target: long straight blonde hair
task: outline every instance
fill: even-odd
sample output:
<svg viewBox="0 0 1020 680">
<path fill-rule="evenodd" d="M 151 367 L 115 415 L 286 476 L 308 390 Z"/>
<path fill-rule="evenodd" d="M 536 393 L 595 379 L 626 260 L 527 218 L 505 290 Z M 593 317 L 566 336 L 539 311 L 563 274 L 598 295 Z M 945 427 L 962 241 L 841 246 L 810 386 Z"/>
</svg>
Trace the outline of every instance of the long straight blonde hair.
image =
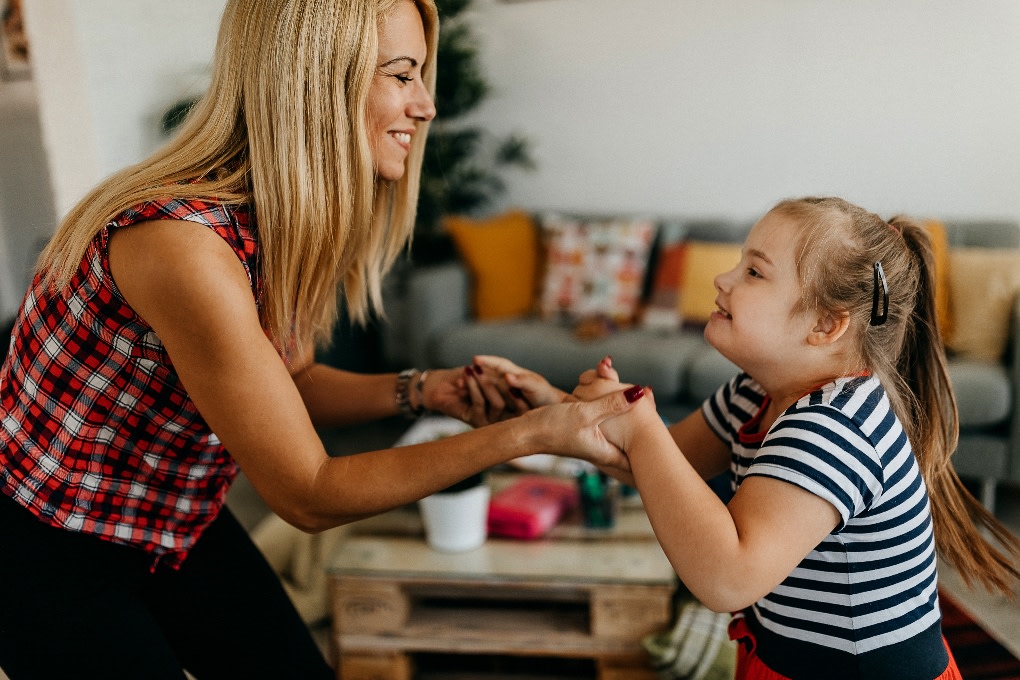
<svg viewBox="0 0 1020 680">
<path fill-rule="evenodd" d="M 403 178 L 389 183 L 376 177 L 366 123 L 366 100 L 376 68 L 379 25 L 398 2 L 413 2 L 422 16 L 428 53 L 421 78 L 434 95 L 438 23 L 435 0 L 228 0 L 220 26 L 210 88 L 169 143 L 146 160 L 109 177 L 70 211 L 40 256 L 37 268 L 52 293 L 66 286 L 78 268 L 89 242 L 110 220 L 129 207 L 163 197 L 195 198 L 236 205 L 249 204 L 256 218 L 263 292 L 260 311 L 263 326 L 278 347 L 299 351 L 329 342 L 337 317 L 341 288 L 352 320 L 363 323 L 371 313 L 381 312 L 381 280 L 412 237 L 427 123 L 414 135 Z"/>
</svg>

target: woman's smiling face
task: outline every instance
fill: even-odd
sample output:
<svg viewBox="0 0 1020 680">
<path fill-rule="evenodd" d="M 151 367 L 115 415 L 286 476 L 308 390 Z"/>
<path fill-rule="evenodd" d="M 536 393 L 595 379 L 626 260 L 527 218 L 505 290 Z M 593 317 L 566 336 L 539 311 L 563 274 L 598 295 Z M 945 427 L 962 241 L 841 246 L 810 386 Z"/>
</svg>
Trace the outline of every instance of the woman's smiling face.
<svg viewBox="0 0 1020 680">
<path fill-rule="evenodd" d="M 436 111 L 432 98 L 422 80 L 422 67 L 427 55 L 427 51 L 422 20 L 416 5 L 408 0 L 397 4 L 391 12 L 383 18 L 379 30 L 379 48 L 376 71 L 368 94 L 367 115 L 374 166 L 378 177 L 391 181 L 399 180 L 405 173 L 405 164 L 412 140 L 420 122 L 426 122 L 434 118 Z"/>
</svg>

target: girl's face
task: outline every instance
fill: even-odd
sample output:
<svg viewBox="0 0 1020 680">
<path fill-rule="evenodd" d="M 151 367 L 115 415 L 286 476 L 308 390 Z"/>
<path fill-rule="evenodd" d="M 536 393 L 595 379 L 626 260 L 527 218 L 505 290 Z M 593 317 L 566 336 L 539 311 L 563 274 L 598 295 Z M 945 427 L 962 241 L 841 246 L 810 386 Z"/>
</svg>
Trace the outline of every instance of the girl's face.
<svg viewBox="0 0 1020 680">
<path fill-rule="evenodd" d="M 397 181 L 404 175 L 406 158 L 419 123 L 431 120 L 436 112 L 432 99 L 421 78 L 422 67 L 427 55 L 422 19 L 414 2 L 399 2 L 382 22 L 379 31 L 379 48 L 376 71 L 368 94 L 367 119 L 375 169 L 380 178 L 390 181 Z"/>
<path fill-rule="evenodd" d="M 732 270 L 719 275 L 715 279 L 717 310 L 712 314 L 705 331 L 707 341 L 738 366 L 763 383 L 773 375 L 767 371 L 789 371 L 806 347 L 808 334 L 815 325 L 816 315 L 805 312 L 792 313 L 800 301 L 801 289 L 795 259 L 795 248 L 799 237 L 797 225 L 784 216 L 769 213 L 754 226 L 745 241 L 740 263 Z"/>
</svg>

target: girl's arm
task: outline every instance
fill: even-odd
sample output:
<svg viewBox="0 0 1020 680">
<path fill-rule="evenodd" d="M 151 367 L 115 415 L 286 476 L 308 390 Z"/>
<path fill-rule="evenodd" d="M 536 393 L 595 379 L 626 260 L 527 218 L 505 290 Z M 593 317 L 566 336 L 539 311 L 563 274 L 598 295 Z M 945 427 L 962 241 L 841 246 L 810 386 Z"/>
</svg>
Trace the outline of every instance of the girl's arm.
<svg viewBox="0 0 1020 680">
<path fill-rule="evenodd" d="M 601 425 L 606 437 L 627 453 L 634 478 L 658 541 L 682 581 L 703 604 L 717 611 L 742 610 L 771 591 L 789 575 L 802 559 L 832 531 L 840 519 L 836 508 L 823 499 L 793 485 L 781 481 L 753 476 L 745 479 L 728 505 L 724 504 L 703 481 L 704 470 L 696 469 L 703 457 L 693 452 L 683 455 L 677 445 L 678 441 L 694 446 L 705 439 L 697 418 L 673 432 L 666 429 L 655 411 L 653 399 L 643 398 L 632 411 Z"/>
<path fill-rule="evenodd" d="M 727 445 L 709 426 L 702 411 L 698 409 L 682 420 L 669 427 L 669 432 L 675 444 L 702 479 L 708 480 L 726 471 L 730 462 L 730 452 Z"/>
<path fill-rule="evenodd" d="M 287 521 L 307 531 L 321 530 L 409 503 L 488 467 L 524 455 L 551 451 L 584 458 L 600 465 L 627 467 L 626 458 L 602 437 L 597 423 L 630 406 L 618 393 L 593 404 L 562 404 L 527 412 L 524 416 L 435 442 L 332 459 L 326 454 L 295 380 L 262 330 L 247 277 L 236 255 L 218 235 L 200 224 L 157 220 L 115 230 L 110 241 L 110 269 L 124 298 L 160 337 L 190 398 L 270 507 Z M 334 380 L 345 388 L 329 396 L 344 404 L 335 411 L 353 419 L 395 412 L 391 377 L 325 376 L 316 370 L 313 384 Z"/>
<path fill-rule="evenodd" d="M 730 455 L 728 446 L 709 426 L 702 411 L 698 409 L 685 418 L 669 427 L 669 431 L 676 445 L 703 479 L 710 479 L 726 471 L 729 467 Z M 601 360 L 596 367 L 582 374 L 579 379 L 579 383 L 573 392 L 573 396 L 582 399 L 589 400 L 615 390 L 625 389 L 631 385 L 620 383 L 618 371 L 613 367 L 611 356 Z"/>
</svg>

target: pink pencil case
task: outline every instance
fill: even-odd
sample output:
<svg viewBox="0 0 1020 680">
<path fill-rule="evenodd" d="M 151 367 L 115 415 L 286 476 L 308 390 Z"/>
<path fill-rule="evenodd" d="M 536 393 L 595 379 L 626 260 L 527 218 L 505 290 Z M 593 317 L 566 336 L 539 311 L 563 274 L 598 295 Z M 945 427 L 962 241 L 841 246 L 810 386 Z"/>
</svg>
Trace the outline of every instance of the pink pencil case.
<svg viewBox="0 0 1020 680">
<path fill-rule="evenodd" d="M 543 536 L 559 522 L 563 516 L 576 509 L 579 503 L 579 495 L 575 484 L 569 481 L 538 475 L 526 475 L 494 495 L 490 502 L 487 524 L 489 535 L 525 539 L 534 539 Z"/>
</svg>

